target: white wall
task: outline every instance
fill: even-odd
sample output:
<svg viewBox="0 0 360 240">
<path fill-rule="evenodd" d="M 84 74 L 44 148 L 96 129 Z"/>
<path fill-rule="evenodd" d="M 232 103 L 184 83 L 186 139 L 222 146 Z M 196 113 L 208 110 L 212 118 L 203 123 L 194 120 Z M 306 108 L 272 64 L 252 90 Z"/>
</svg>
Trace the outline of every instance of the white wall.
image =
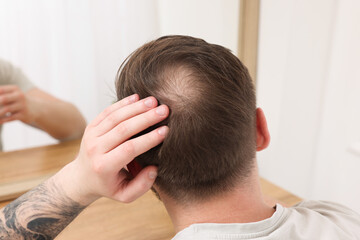
<svg viewBox="0 0 360 240">
<path fill-rule="evenodd" d="M 357 185 L 360 180 L 360 176 L 357 172 L 360 167 L 360 156 L 354 146 L 360 139 L 360 106 L 360 71 L 358 65 L 360 61 L 360 30 L 357 25 L 360 20 L 360 2 L 349 0 L 342 1 L 336 0 L 300 1 L 290 0 L 275 0 L 271 1 L 262 1 L 260 27 L 258 79 L 258 105 L 263 107 L 267 116 L 272 139 L 269 149 L 258 154 L 261 173 L 264 177 L 305 198 L 326 199 L 340 202 L 360 211 L 360 189 Z"/>
<path fill-rule="evenodd" d="M 159 19 L 161 35 L 177 34 L 186 35 L 202 38 L 211 43 L 216 43 L 226 47 L 232 50 L 234 54 L 237 54 L 239 13 L 239 0 L 179 0 L 175 1 L 163 0 L 159 0 Z"/>
<path fill-rule="evenodd" d="M 199 0 L 195 1 L 189 0 L 105 0 L 32 0 L 14 0 L 10 1 L 0 0 L 0 57 L 9 60 L 23 69 L 35 84 L 46 91 L 60 98 L 74 103 L 89 121 L 108 105 L 115 100 L 114 81 L 118 67 L 127 55 L 146 42 L 167 34 L 178 34 L 191 35 L 203 38 L 210 42 L 223 45 L 237 52 L 237 45 L 239 4 L 237 0 Z M 5 150 L 13 150 L 56 142 L 46 134 L 18 122 L 5 124 L 3 136 Z"/>
</svg>

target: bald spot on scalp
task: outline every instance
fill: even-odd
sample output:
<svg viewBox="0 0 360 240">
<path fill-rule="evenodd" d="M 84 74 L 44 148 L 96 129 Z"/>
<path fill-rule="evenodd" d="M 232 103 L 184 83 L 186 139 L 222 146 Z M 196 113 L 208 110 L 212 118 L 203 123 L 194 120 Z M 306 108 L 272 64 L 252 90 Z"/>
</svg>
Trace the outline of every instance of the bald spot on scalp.
<svg viewBox="0 0 360 240">
<path fill-rule="evenodd" d="M 160 103 L 167 104 L 172 112 L 173 113 L 181 112 L 183 114 L 193 110 L 194 107 L 201 102 L 202 96 L 204 93 L 205 84 L 201 83 L 198 78 L 200 78 L 188 67 L 182 65 L 180 66 L 174 66 L 166 68 L 163 72 L 159 74 L 159 85 L 157 91 L 156 89 L 158 99 Z"/>
</svg>

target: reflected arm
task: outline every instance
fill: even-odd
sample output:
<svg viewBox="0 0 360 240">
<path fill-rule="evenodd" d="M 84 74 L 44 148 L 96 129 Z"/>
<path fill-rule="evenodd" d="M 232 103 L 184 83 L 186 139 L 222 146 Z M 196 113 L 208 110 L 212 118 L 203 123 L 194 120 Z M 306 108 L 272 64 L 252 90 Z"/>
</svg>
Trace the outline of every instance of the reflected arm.
<svg viewBox="0 0 360 240">
<path fill-rule="evenodd" d="M 53 137 L 59 140 L 67 140 L 81 137 L 86 127 L 86 123 L 80 112 L 78 110 L 73 104 L 58 99 L 34 86 L 22 72 L 21 70 L 15 67 L 10 63 L 0 59 L 0 124 L 16 120 L 18 120 L 43 130 L 50 134 Z"/>
<path fill-rule="evenodd" d="M 82 135 L 86 126 L 86 122 L 79 111 L 73 104 L 60 100 L 37 88 L 34 88 L 25 93 L 25 97 L 28 109 L 28 117 L 22 120 L 24 122 L 35 127 L 42 129 L 58 140 L 66 140 L 80 138 Z"/>
</svg>

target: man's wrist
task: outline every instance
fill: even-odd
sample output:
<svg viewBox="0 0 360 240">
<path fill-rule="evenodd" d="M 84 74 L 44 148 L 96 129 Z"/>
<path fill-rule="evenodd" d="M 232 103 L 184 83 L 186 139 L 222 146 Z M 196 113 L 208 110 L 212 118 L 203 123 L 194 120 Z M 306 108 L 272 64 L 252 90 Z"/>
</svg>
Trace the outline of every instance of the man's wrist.
<svg viewBox="0 0 360 240">
<path fill-rule="evenodd" d="M 23 122 L 34 127 L 38 127 L 37 120 L 37 116 L 41 115 L 36 111 L 41 111 L 41 108 L 40 108 L 35 105 L 37 104 L 33 102 L 34 100 L 29 96 L 25 93 L 25 98 L 23 114 L 23 119 L 21 119 Z"/>
<path fill-rule="evenodd" d="M 54 182 L 59 185 L 63 189 L 65 194 L 70 198 L 76 202 L 84 206 L 87 206 L 98 199 L 99 197 L 89 191 L 88 180 L 82 173 L 84 172 L 76 161 L 72 161 L 74 162 L 69 163 L 54 176 Z"/>
</svg>

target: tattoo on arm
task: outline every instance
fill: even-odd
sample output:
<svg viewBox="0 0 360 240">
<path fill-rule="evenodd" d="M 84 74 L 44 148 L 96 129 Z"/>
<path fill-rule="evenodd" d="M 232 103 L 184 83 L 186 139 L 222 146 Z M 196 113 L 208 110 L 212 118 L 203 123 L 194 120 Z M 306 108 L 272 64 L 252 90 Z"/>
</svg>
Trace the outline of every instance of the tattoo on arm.
<svg viewBox="0 0 360 240">
<path fill-rule="evenodd" d="M 86 207 L 68 197 L 62 189 L 51 179 L 49 180 L 23 195 L 9 204 L 0 211 L 0 240 L 20 239 L 29 240 L 31 239 L 44 240 L 54 239 L 75 217 Z"/>
</svg>

